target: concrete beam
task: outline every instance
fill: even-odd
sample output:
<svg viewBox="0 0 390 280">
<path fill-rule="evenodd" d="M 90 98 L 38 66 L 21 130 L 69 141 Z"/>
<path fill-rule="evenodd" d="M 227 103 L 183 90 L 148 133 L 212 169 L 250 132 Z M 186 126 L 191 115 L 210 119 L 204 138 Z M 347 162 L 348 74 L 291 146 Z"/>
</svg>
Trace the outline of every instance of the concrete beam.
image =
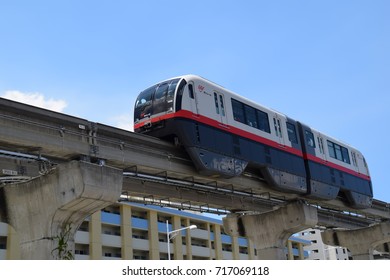
<svg viewBox="0 0 390 280">
<path fill-rule="evenodd" d="M 374 249 L 381 244 L 390 242 L 390 221 L 386 221 L 369 227 L 359 229 L 351 230 L 326 230 L 321 233 L 323 241 L 326 244 L 336 246 L 340 246 L 348 248 L 352 255 L 352 258 L 356 260 L 370 260 L 374 259 L 373 254 Z"/>
<path fill-rule="evenodd" d="M 288 238 L 293 234 L 316 225 L 318 221 L 317 214 L 317 209 L 300 202 L 295 202 L 270 212 L 260 214 L 246 215 L 240 216 L 236 214 L 229 215 L 223 220 L 224 224 L 225 232 L 233 236 L 244 236 L 253 242 L 257 250 L 258 259 L 269 260 L 286 259 L 286 255 L 285 250 Z"/>
<path fill-rule="evenodd" d="M 117 201 L 121 193 L 123 176 L 122 170 L 105 166 L 101 166 L 85 162 L 73 161 L 68 163 L 60 165 L 54 170 L 48 174 L 27 182 L 5 186 L 0 189 L 0 200 L 4 202 L 1 207 L 5 217 L 5 221 L 15 229 L 19 236 L 20 244 L 21 259 L 53 259 L 62 258 L 61 251 L 74 253 L 74 234 L 79 226 L 86 217 L 99 210 Z M 58 245 L 61 238 L 68 241 L 66 248 Z"/>
</svg>

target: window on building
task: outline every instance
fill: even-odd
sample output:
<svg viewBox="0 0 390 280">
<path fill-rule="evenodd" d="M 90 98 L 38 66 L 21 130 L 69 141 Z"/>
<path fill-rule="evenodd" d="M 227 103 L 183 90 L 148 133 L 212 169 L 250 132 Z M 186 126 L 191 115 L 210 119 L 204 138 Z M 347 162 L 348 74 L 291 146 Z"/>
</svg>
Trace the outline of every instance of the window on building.
<svg viewBox="0 0 390 280">
<path fill-rule="evenodd" d="M 89 232 L 89 222 L 87 221 L 83 221 L 78 230 L 79 231 Z"/>
<path fill-rule="evenodd" d="M 148 238 L 148 232 L 144 230 L 138 230 L 133 228 L 132 235 L 132 237 L 136 239 L 140 239 L 147 240 Z"/>
<path fill-rule="evenodd" d="M 102 224 L 102 232 L 103 234 L 119 236 L 121 235 L 120 230 L 120 226 L 109 225 L 107 224 Z"/>
<path fill-rule="evenodd" d="M 232 252 L 232 245 L 230 244 L 222 244 L 222 251 Z"/>
<path fill-rule="evenodd" d="M 103 209 L 102 210 L 102 211 L 107 213 L 118 214 L 118 215 L 120 214 L 120 210 L 119 207 L 115 206 L 109 206 Z"/>
<path fill-rule="evenodd" d="M 248 255 L 248 249 L 249 248 L 240 246 L 239 249 L 239 253 L 242 254 Z"/>
<path fill-rule="evenodd" d="M 75 244 L 75 254 L 80 255 L 89 255 L 89 245 L 81 244 Z"/>
<path fill-rule="evenodd" d="M 7 249 L 6 246 L 7 242 L 7 238 L 5 237 L 0 237 L 0 249 Z"/>
<path fill-rule="evenodd" d="M 144 260 L 150 259 L 149 258 L 149 253 L 148 251 L 138 250 L 133 250 L 133 259 Z"/>
<path fill-rule="evenodd" d="M 132 210 L 132 217 L 135 218 L 143 219 L 147 219 L 147 212 L 145 211 L 140 211 Z"/>
</svg>

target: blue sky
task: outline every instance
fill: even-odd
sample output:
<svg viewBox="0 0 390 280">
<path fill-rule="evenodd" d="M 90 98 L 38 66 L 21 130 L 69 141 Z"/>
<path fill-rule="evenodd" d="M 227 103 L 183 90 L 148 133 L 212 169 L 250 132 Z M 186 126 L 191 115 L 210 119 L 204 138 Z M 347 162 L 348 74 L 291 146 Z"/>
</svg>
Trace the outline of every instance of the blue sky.
<svg viewBox="0 0 390 280">
<path fill-rule="evenodd" d="M 373 182 L 375 198 L 390 202 L 390 186 L 387 177 L 390 154 L 387 142 L 390 137 L 388 120 L 390 99 L 390 1 L 261 1 L 200 0 L 196 1 L 39 1 L 0 0 L 0 96 L 19 98 L 92 121 L 131 129 L 133 107 L 136 96 L 141 90 L 158 81 L 175 76 L 189 73 L 200 75 L 261 104 L 275 109 L 354 146 L 363 152 L 369 165 Z"/>
</svg>

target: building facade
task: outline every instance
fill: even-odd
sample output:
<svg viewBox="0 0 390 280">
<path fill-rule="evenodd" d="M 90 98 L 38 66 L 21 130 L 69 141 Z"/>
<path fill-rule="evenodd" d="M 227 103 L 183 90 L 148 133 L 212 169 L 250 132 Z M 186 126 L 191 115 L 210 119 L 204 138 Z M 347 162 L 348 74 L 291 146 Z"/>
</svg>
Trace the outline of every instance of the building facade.
<svg viewBox="0 0 390 280">
<path fill-rule="evenodd" d="M 347 260 L 351 259 L 350 254 L 347 248 L 341 247 L 337 247 L 324 244 L 322 240 L 321 233 L 320 229 L 308 229 L 295 235 L 301 239 L 309 241 L 309 244 L 304 247 L 309 254 L 307 258 L 311 260 Z"/>
<path fill-rule="evenodd" d="M 170 231 L 196 225 L 196 229 L 182 231 L 169 242 L 170 259 L 191 260 L 246 260 L 257 259 L 257 253 L 251 241 L 242 237 L 232 237 L 224 233 L 221 220 L 202 215 L 155 206 L 149 206 L 132 203 L 117 203 L 93 214 L 82 223 L 75 235 L 75 260 L 119 259 L 164 260 L 168 259 L 167 223 Z M 17 235 L 11 227 L 4 223 L 0 223 L 0 259 L 19 259 L 19 245 Z M 297 237 L 291 237 L 286 247 L 286 254 L 288 259 L 305 259 L 309 255 L 303 248 L 310 243 Z"/>
</svg>

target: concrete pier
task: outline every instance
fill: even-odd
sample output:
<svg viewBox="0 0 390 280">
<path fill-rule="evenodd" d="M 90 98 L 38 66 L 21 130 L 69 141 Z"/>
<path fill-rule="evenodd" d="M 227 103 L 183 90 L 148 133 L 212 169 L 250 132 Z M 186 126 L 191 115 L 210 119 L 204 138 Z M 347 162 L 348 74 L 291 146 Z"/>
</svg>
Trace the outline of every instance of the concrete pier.
<svg viewBox="0 0 390 280">
<path fill-rule="evenodd" d="M 244 236 L 253 242 L 257 252 L 258 259 L 267 260 L 286 260 L 286 254 L 285 250 L 288 238 L 293 234 L 316 225 L 318 221 L 317 214 L 317 209 L 300 202 L 295 202 L 273 211 L 259 214 L 243 215 L 242 216 L 234 214 L 229 215 L 223 220 L 224 224 L 225 232 L 233 236 Z"/>
<path fill-rule="evenodd" d="M 0 189 L 1 212 L 2 221 L 7 223 L 13 227 L 19 236 L 21 259 L 57 259 L 66 258 L 66 254 L 74 253 L 74 234 L 84 219 L 93 213 L 117 201 L 121 193 L 123 176 L 122 170 L 110 167 L 97 165 L 85 162 L 73 161 L 59 166 L 48 174 L 24 183 L 7 185 Z M 67 246 L 62 246 L 60 241 L 67 241 Z"/>
<path fill-rule="evenodd" d="M 386 221 L 366 228 L 357 229 L 353 230 L 326 230 L 321 233 L 323 241 L 326 244 L 336 246 L 340 246 L 348 248 L 351 253 L 354 260 L 370 260 L 374 259 L 373 254 L 374 249 L 382 244 L 390 242 L 390 222 Z"/>
</svg>

